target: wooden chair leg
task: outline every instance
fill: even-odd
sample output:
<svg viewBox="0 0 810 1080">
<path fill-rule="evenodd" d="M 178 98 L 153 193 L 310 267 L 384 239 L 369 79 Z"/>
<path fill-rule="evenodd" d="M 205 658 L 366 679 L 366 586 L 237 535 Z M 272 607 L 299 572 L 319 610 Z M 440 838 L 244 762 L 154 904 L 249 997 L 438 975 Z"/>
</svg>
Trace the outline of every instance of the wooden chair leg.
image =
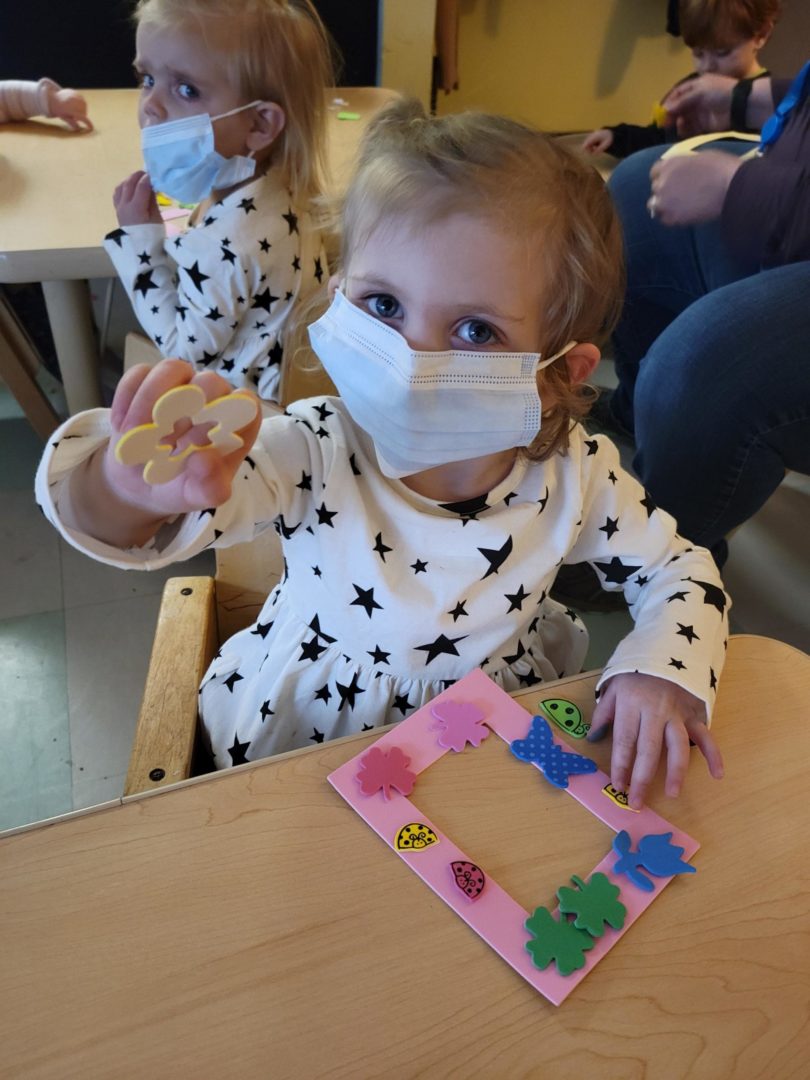
<svg viewBox="0 0 810 1080">
<path fill-rule="evenodd" d="M 10 389 L 32 427 L 43 440 L 47 440 L 60 423 L 60 418 L 36 381 L 35 374 L 40 364 L 40 359 L 33 345 L 5 300 L 0 296 L 0 377 Z"/>
</svg>

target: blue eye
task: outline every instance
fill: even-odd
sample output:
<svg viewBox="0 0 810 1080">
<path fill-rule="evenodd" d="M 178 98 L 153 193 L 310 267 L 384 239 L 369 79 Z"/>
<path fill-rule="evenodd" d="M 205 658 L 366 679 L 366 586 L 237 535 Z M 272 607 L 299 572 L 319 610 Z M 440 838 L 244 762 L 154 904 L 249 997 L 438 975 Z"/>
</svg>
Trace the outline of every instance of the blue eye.
<svg viewBox="0 0 810 1080">
<path fill-rule="evenodd" d="M 377 294 L 367 298 L 370 313 L 381 319 L 388 319 L 397 317 L 401 312 L 400 304 L 395 297 L 389 294 Z"/>
<path fill-rule="evenodd" d="M 193 85 L 185 83 L 181 83 L 178 88 L 178 92 L 183 99 L 192 100 L 196 99 L 199 95 L 198 91 Z"/>
<path fill-rule="evenodd" d="M 471 345 L 479 347 L 491 344 L 497 340 L 497 335 L 491 326 L 482 320 L 476 319 L 470 319 L 459 325 L 457 333 L 460 338 Z"/>
<path fill-rule="evenodd" d="M 151 89 L 154 85 L 154 77 L 148 74 L 136 72 L 136 80 L 139 87 L 143 89 Z"/>
</svg>

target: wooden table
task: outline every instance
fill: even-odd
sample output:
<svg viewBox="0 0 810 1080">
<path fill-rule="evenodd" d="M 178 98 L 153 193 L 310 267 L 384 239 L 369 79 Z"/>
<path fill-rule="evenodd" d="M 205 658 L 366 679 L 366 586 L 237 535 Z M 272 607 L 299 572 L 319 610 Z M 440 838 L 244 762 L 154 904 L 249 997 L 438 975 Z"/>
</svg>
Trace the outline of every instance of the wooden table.
<svg viewBox="0 0 810 1080">
<path fill-rule="evenodd" d="M 103 236 L 117 225 L 112 204 L 113 189 L 125 176 L 142 166 L 137 118 L 138 89 L 84 91 L 95 130 L 86 134 L 73 134 L 57 121 L 41 120 L 0 126 L 0 283 L 42 282 L 69 409 L 74 412 L 100 404 L 97 352 L 86 279 L 114 276 L 113 267 L 101 244 Z M 329 109 L 328 137 L 330 165 L 336 185 L 343 183 L 361 134 L 370 116 L 395 95 L 392 91 L 371 87 L 330 89 L 328 102 L 339 96 L 347 104 Z M 360 121 L 338 120 L 341 110 L 360 114 Z"/>
<path fill-rule="evenodd" d="M 99 1077 L 288 1078 L 446 1077 L 651 1078 L 657 1080 L 807 1077 L 810 1064 L 810 877 L 807 870 L 810 658 L 786 645 L 754 636 L 732 637 L 714 723 L 726 760 L 726 780 L 712 782 L 696 752 L 684 795 L 668 801 L 657 786 L 652 806 L 698 839 L 697 875 L 676 879 L 559 1009 L 538 995 L 418 879 L 332 790 L 325 775 L 375 738 L 361 736 L 250 765 L 0 838 L 0 1075 L 29 1078 Z M 499 739 L 489 739 L 474 754 L 450 755 L 420 778 L 418 805 L 527 907 L 546 903 L 572 873 L 589 872 L 608 847 L 610 832 L 561 791 L 539 799 L 536 770 L 521 770 Z M 594 677 L 586 675 L 555 684 L 556 692 L 590 710 Z M 607 742 L 588 749 L 604 768 L 610 751 Z M 540 695 L 536 689 L 521 699 L 533 710 Z"/>
</svg>

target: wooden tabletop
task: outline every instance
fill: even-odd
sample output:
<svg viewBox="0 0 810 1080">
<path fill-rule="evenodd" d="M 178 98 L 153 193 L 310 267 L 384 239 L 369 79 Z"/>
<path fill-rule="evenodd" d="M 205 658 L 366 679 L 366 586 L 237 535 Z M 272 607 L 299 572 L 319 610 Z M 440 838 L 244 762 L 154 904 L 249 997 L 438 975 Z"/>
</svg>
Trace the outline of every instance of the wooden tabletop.
<svg viewBox="0 0 810 1080">
<path fill-rule="evenodd" d="M 700 1078 L 807 1077 L 810 1058 L 810 877 L 807 873 L 810 658 L 786 645 L 750 635 L 731 639 L 713 726 L 726 758 L 726 780 L 711 781 L 696 751 L 684 795 L 672 801 L 655 788 L 649 803 L 700 841 L 695 875 L 676 879 L 558 1009 L 535 992 L 419 880 L 333 791 L 325 776 L 376 737 L 362 736 L 258 763 L 0 838 L 0 1074 L 11 1077 L 351 1078 L 384 1077 Z M 537 770 L 520 770 L 500 740 L 489 739 L 473 754 L 450 755 L 420 777 L 418 805 L 527 908 L 552 903 L 554 890 L 574 873 L 588 873 L 609 846 L 610 831 L 561 791 L 539 799 Z M 541 696 L 566 696 L 590 713 L 594 676 L 582 676 L 522 696 L 531 711 Z M 609 743 L 587 748 L 603 768 L 608 763 Z"/>
<path fill-rule="evenodd" d="M 112 204 L 113 189 L 131 172 L 142 167 L 137 116 L 137 89 L 84 90 L 95 131 L 88 133 L 71 133 L 61 122 L 44 119 L 0 125 L 0 282 L 25 282 L 112 276 L 114 270 L 100 243 L 104 235 L 117 225 Z M 327 133 L 331 167 L 338 180 L 345 176 L 347 162 L 351 159 L 368 118 L 395 94 L 387 89 L 373 88 L 339 88 L 328 91 L 329 116 Z M 340 112 L 358 113 L 360 120 L 338 119 Z M 347 103 L 342 106 L 331 104 L 337 96 Z"/>
</svg>

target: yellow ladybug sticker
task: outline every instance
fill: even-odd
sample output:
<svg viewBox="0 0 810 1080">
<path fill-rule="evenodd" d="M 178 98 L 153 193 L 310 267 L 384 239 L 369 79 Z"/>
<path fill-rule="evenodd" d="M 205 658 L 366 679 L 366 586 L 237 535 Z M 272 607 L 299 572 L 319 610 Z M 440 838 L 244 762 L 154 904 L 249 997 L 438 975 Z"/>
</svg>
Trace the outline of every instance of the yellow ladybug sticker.
<svg viewBox="0 0 810 1080">
<path fill-rule="evenodd" d="M 603 794 L 609 798 L 617 805 L 622 808 L 633 812 L 638 813 L 641 812 L 629 806 L 628 797 L 627 793 L 616 788 L 611 784 L 607 784 L 602 790 Z"/>
<path fill-rule="evenodd" d="M 439 842 L 439 838 L 430 827 L 422 823 L 409 823 L 401 828 L 397 834 L 395 844 L 397 850 L 420 850 Z"/>
</svg>

